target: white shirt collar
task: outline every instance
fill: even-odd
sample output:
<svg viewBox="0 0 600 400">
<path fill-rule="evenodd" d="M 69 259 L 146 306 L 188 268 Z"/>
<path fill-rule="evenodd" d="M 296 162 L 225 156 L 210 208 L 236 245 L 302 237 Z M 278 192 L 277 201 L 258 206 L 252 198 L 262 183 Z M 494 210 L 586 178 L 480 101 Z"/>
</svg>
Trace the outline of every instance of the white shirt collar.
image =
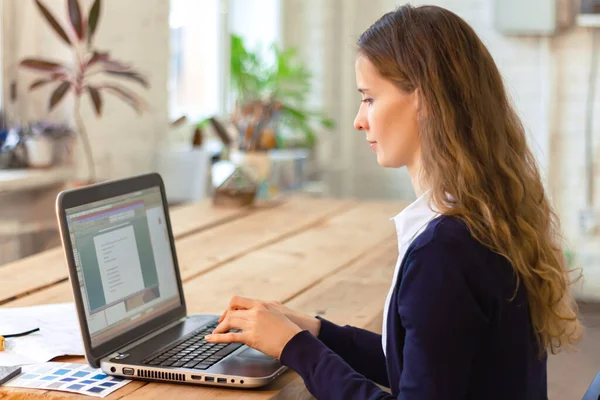
<svg viewBox="0 0 600 400">
<path fill-rule="evenodd" d="M 412 203 L 390 220 L 394 221 L 398 237 L 398 242 L 399 246 L 405 245 L 412 241 L 417 234 L 433 219 L 440 214 L 433 209 L 431 203 L 431 194 L 430 190 L 427 190 Z"/>
</svg>

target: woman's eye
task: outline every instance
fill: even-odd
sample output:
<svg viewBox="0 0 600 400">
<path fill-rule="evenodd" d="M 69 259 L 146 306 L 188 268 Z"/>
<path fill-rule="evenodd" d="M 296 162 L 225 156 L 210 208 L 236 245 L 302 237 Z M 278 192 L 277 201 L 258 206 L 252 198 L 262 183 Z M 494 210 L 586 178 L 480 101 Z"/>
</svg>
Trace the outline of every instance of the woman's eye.
<svg viewBox="0 0 600 400">
<path fill-rule="evenodd" d="M 372 104 L 373 100 L 372 98 L 366 98 L 360 101 L 363 103 Z"/>
</svg>

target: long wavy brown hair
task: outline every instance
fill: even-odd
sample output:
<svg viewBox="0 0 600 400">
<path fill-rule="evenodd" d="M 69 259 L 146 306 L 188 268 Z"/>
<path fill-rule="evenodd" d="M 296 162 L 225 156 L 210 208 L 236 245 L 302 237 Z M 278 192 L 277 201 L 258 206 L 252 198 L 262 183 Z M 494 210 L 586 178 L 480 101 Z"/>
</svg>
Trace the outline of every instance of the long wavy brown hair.
<svg viewBox="0 0 600 400">
<path fill-rule="evenodd" d="M 561 237 L 557 218 L 546 195 L 535 159 L 527 145 L 524 127 L 510 103 L 500 74 L 489 52 L 471 27 L 461 18 L 448 10 L 433 6 L 414 7 L 407 5 L 384 15 L 362 34 L 358 42 L 358 52 L 373 63 L 381 75 L 406 92 L 419 91 L 419 128 L 422 156 L 421 180 L 430 189 L 433 203 L 443 214 L 456 216 L 464 221 L 475 239 L 509 260 L 515 271 L 518 285 L 523 283 L 527 291 L 532 323 L 543 353 L 547 350 L 554 354 L 564 348 L 570 348 L 581 338 L 581 326 L 578 320 L 576 305 L 570 295 L 569 273 L 561 249 Z"/>
</svg>

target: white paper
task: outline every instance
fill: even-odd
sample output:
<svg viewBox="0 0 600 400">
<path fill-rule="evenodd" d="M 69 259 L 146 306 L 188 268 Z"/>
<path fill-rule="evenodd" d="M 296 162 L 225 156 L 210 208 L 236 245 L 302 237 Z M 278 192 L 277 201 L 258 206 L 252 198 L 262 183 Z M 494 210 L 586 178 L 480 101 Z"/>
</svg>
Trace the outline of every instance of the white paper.
<svg viewBox="0 0 600 400">
<path fill-rule="evenodd" d="M 99 369 L 95 369 L 85 364 L 63 363 L 45 363 L 25 366 L 22 369 L 22 373 L 3 385 L 7 387 L 33 388 L 47 390 L 54 390 L 70 392 L 99 397 L 104 397 L 126 385 L 132 381 L 116 377 L 112 377 L 107 375 Z"/>
<path fill-rule="evenodd" d="M 106 303 L 109 304 L 143 290 L 144 286 L 141 265 L 138 253 L 134 229 L 132 225 L 131 225 L 99 235 L 94 237 L 94 241 Z"/>
<path fill-rule="evenodd" d="M 22 332 L 37 327 L 40 331 L 21 337 L 11 338 L 5 338 L 4 351 L 0 351 L 0 366 L 12 366 L 46 362 L 56 357 L 65 355 L 84 356 L 84 351 L 76 311 L 73 303 L 64 303 L 31 307 L 13 308 L 0 308 L 0 335 L 12 333 L 18 325 L 23 327 Z"/>
</svg>

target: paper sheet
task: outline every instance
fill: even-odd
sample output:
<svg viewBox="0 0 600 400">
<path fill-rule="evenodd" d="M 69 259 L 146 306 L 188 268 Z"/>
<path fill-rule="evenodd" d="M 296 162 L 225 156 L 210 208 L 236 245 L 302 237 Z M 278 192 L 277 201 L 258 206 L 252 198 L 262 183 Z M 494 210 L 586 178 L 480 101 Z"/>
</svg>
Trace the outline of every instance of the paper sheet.
<svg viewBox="0 0 600 400">
<path fill-rule="evenodd" d="M 13 366 L 45 362 L 59 356 L 69 355 L 80 356 L 85 355 L 75 308 L 73 303 L 65 303 L 39 306 L 18 308 L 0 308 L 0 335 L 12 333 L 22 327 L 22 332 L 36 326 L 41 330 L 23 337 L 7 338 L 4 345 L 4 351 L 0 351 L 0 366 Z"/>
<path fill-rule="evenodd" d="M 111 377 L 105 374 L 99 369 L 95 369 L 83 364 L 63 363 L 55 363 L 54 362 L 24 366 L 21 374 L 3 385 L 9 387 L 31 388 L 71 392 L 98 397 L 105 397 L 111 393 L 132 381 L 116 377 Z"/>
</svg>

